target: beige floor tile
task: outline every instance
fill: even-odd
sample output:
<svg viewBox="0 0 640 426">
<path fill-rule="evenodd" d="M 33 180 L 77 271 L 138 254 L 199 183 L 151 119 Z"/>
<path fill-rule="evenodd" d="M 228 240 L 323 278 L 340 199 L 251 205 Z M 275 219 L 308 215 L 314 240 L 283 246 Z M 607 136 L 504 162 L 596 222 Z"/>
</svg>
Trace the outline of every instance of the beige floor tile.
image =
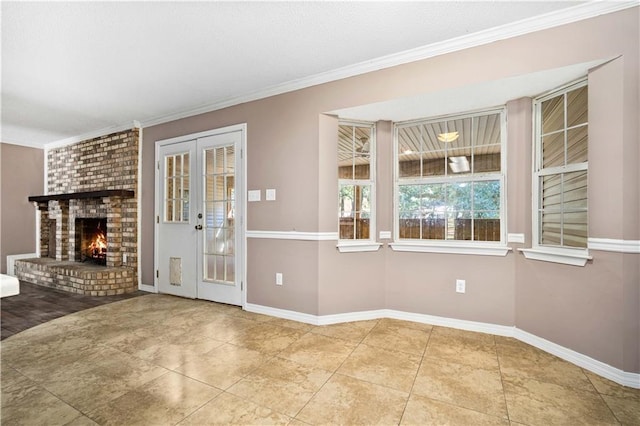
<svg viewBox="0 0 640 426">
<path fill-rule="evenodd" d="M 307 367 L 291 361 L 279 358 L 274 358 L 258 368 L 226 391 L 235 395 L 289 416 L 294 417 L 329 378 L 331 373 L 321 369 Z"/>
<path fill-rule="evenodd" d="M 272 325 L 267 322 L 260 322 L 255 327 L 244 329 L 233 338 L 229 342 L 237 345 L 269 354 L 274 354 L 279 352 L 286 348 L 306 333 L 305 331 Z"/>
<path fill-rule="evenodd" d="M 429 358 L 425 357 L 418 373 L 412 392 L 414 394 L 445 402 L 457 406 L 473 410 L 496 417 L 507 418 L 507 413 L 500 371 L 496 369 L 485 369 L 462 364 L 458 364 L 438 358 Z"/>
<path fill-rule="evenodd" d="M 422 331 L 429 332 L 435 327 L 431 326 L 433 325 L 416 322 L 396 319 L 388 318 L 383 318 L 378 321 L 381 327 L 396 327 L 409 328 Z"/>
<path fill-rule="evenodd" d="M 229 315 L 220 315 L 205 322 L 199 322 L 188 332 L 195 335 L 203 336 L 208 338 L 226 342 L 230 342 L 245 333 L 247 329 L 255 327 L 257 322 L 246 319 Z"/>
<path fill-rule="evenodd" d="M 238 307 L 226 312 L 226 314 L 236 317 L 246 319 L 257 322 L 266 322 L 271 321 L 273 317 L 266 315 L 250 312 L 244 310 Z"/>
<path fill-rule="evenodd" d="M 373 383 L 386 386 L 395 389 L 406 392 L 410 391 L 419 368 L 422 359 L 420 356 L 361 344 L 355 350 L 346 360 L 337 371 L 338 373 Z"/>
<path fill-rule="evenodd" d="M 174 372 L 168 373 L 124 394 L 97 410 L 87 413 L 90 418 L 102 425 L 173 425 L 180 421 L 219 394 L 220 390 Z"/>
<path fill-rule="evenodd" d="M 504 345 L 498 344 L 497 349 L 498 357 L 502 373 L 513 376 L 528 378 L 578 389 L 583 391 L 596 392 L 596 389 L 586 376 L 581 368 L 546 352 L 525 344 L 521 345 Z"/>
<path fill-rule="evenodd" d="M 425 354 L 425 358 L 437 358 L 461 364 L 487 369 L 498 369 L 499 367 L 495 344 L 490 340 L 467 335 L 470 332 L 450 333 L 434 332 L 430 336 L 427 348 Z"/>
<path fill-rule="evenodd" d="M 16 372 L 9 374 L 6 370 L 1 384 L 2 392 L 2 408 L 0 412 L 0 417 L 3 425 L 41 425 L 66 424 L 83 414 L 42 387 Z"/>
<path fill-rule="evenodd" d="M 609 408 L 597 393 L 561 386 L 553 383 L 543 382 L 517 376 L 503 375 L 503 382 L 509 415 L 511 420 L 529 425 L 539 425 L 562 424 L 570 425 L 585 424 L 618 424 Z"/>
<path fill-rule="evenodd" d="M 228 393 L 224 392 L 191 415 L 179 424 L 182 426 L 223 425 L 285 425 L 290 424 L 291 418 L 279 413 Z"/>
<path fill-rule="evenodd" d="M 624 425 L 635 426 L 640 425 L 640 400 L 636 400 L 606 395 L 601 395 L 607 405 L 611 410 L 618 421 Z"/>
<path fill-rule="evenodd" d="M 85 413 L 97 409 L 131 390 L 165 374 L 167 370 L 143 360 L 129 356 L 128 358 L 123 357 L 113 358 L 96 364 L 95 368 L 77 373 L 72 370 L 59 370 L 57 375 L 43 382 L 44 387 L 62 399 Z"/>
<path fill-rule="evenodd" d="M 585 370 L 583 370 L 584 373 L 600 394 L 608 395 L 620 398 L 623 398 L 631 400 L 636 400 L 640 405 L 640 389 L 637 389 L 620 385 L 612 381 Z"/>
<path fill-rule="evenodd" d="M 366 335 L 377 325 L 378 320 L 369 320 L 365 321 L 359 321 L 314 327 L 311 331 L 314 333 L 322 335 L 341 339 L 356 343 L 361 342 Z"/>
<path fill-rule="evenodd" d="M 97 426 L 98 424 L 89 418 L 83 415 L 81 416 L 76 418 L 70 422 L 65 424 L 64 426 Z"/>
<path fill-rule="evenodd" d="M 241 379 L 271 357 L 261 352 L 230 344 L 224 344 L 202 355 L 197 356 L 175 369 L 175 371 L 221 389 L 226 389 Z"/>
<path fill-rule="evenodd" d="M 272 317 L 268 322 L 270 324 L 276 325 L 276 326 L 292 328 L 297 330 L 308 331 L 314 328 L 313 325 L 297 321 L 289 320 L 281 318 Z"/>
<path fill-rule="evenodd" d="M 335 373 L 330 379 L 301 411 L 296 418 L 304 422 L 315 425 L 330 424 L 366 425 L 385 424 L 399 424 L 408 397 L 407 393 L 363 381 Z"/>
<path fill-rule="evenodd" d="M 309 367 L 319 368 L 333 372 L 339 367 L 352 352 L 355 348 L 356 344 L 344 340 L 311 333 L 307 333 L 278 354 L 278 357 L 290 360 Z"/>
<path fill-rule="evenodd" d="M 372 346 L 404 352 L 417 355 L 423 355 L 429 337 L 430 329 L 425 329 L 417 326 L 421 326 L 424 324 L 412 323 L 407 323 L 402 321 L 385 319 L 378 322 L 378 323 L 363 340 L 362 343 Z"/>
<path fill-rule="evenodd" d="M 166 338 L 154 339 L 153 343 L 143 348 L 133 351 L 129 351 L 132 355 L 168 369 L 174 369 L 187 362 L 224 344 L 224 342 L 206 338 L 188 333 L 177 336 L 171 336 Z"/>
<path fill-rule="evenodd" d="M 461 340 L 472 340 L 481 342 L 484 344 L 492 346 L 495 345 L 495 336 L 491 334 L 470 331 L 451 328 L 447 327 L 436 326 L 433 327 L 431 336 L 447 337 L 452 339 Z"/>
<path fill-rule="evenodd" d="M 493 416 L 441 402 L 422 396 L 413 394 L 409 399 L 400 424 L 405 425 L 472 425 L 476 426 L 489 425 L 509 425 L 508 419 Z"/>
</svg>

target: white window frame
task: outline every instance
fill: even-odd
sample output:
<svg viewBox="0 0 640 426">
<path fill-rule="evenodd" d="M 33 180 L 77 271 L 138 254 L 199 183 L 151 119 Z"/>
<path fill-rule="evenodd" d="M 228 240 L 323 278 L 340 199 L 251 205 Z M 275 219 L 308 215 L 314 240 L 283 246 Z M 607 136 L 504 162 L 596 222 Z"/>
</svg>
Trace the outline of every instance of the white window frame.
<svg viewBox="0 0 640 426">
<path fill-rule="evenodd" d="M 437 117 L 395 123 L 394 128 L 394 206 L 393 210 L 394 232 L 394 242 L 389 245 L 394 251 L 463 254 L 497 256 L 505 256 L 512 249 L 507 246 L 506 177 L 507 156 L 506 151 L 507 145 L 506 106 L 497 107 L 459 114 L 453 114 Z M 500 241 L 493 242 L 483 241 L 437 240 L 412 240 L 399 238 L 399 188 L 402 184 L 418 184 L 468 182 L 478 182 L 485 180 L 500 180 Z M 462 119 L 493 114 L 500 113 L 501 143 L 501 172 L 480 173 L 471 175 L 410 178 L 400 179 L 398 159 L 399 150 L 398 141 L 398 128 L 423 123 L 448 121 L 454 119 Z"/>
<path fill-rule="evenodd" d="M 542 129 L 541 106 L 544 101 L 579 88 L 588 85 L 588 81 L 586 77 L 555 89 L 538 97 L 533 100 L 533 114 L 534 120 L 533 133 L 533 142 L 532 205 L 532 248 L 519 250 L 529 259 L 578 266 L 585 266 L 586 262 L 591 259 L 588 248 L 578 248 L 566 246 L 553 246 L 540 244 L 540 202 L 541 190 L 539 181 L 542 176 L 579 171 L 588 171 L 588 163 L 572 164 L 555 167 L 542 168 Z M 565 121 L 566 119 L 566 103 L 565 105 Z M 566 130 L 566 121 L 564 127 Z"/>
<path fill-rule="evenodd" d="M 342 179 L 338 178 L 337 192 L 338 198 L 340 193 L 340 189 L 342 185 L 355 185 L 370 186 L 371 200 L 369 224 L 369 239 L 340 239 L 340 218 L 338 215 L 338 240 L 337 247 L 340 253 L 351 252 L 356 252 L 377 251 L 382 244 L 376 241 L 376 173 L 377 166 L 376 145 L 376 123 L 363 121 L 345 120 L 340 119 L 338 125 L 361 127 L 366 127 L 370 128 L 369 152 L 370 156 L 369 171 L 369 179 Z"/>
</svg>

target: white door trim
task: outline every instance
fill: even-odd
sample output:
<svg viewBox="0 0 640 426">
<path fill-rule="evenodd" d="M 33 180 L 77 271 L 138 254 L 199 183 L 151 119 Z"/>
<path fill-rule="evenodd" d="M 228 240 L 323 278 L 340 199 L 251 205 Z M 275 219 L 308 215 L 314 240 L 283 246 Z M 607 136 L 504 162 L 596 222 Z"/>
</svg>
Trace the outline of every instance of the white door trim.
<svg viewBox="0 0 640 426">
<path fill-rule="evenodd" d="M 247 255 L 246 221 L 247 199 L 246 183 L 247 181 L 247 151 L 246 147 L 247 141 L 247 123 L 233 125 L 224 127 L 156 141 L 155 144 L 155 173 L 154 194 L 155 198 L 154 207 L 154 282 L 153 287 L 156 293 L 158 290 L 158 280 L 157 276 L 158 254 L 159 225 L 157 219 L 160 215 L 162 210 L 161 206 L 162 198 L 159 192 L 159 179 L 160 171 L 158 165 L 160 160 L 159 155 L 160 147 L 168 145 L 205 137 L 234 132 L 241 132 L 241 147 L 242 181 L 244 186 L 237 192 L 236 197 L 240 197 L 244 208 L 243 216 L 240 225 L 237 229 L 241 234 L 240 237 L 243 246 L 242 253 L 241 265 L 237 265 L 237 270 L 241 275 L 240 279 L 242 283 L 242 308 L 245 308 L 247 301 L 246 259 Z"/>
</svg>

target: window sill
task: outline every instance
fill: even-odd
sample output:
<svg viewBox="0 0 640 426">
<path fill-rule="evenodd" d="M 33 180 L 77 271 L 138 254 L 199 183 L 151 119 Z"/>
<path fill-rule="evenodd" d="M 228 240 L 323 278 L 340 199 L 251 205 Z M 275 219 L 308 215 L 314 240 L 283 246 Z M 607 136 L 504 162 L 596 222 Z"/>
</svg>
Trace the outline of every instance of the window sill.
<svg viewBox="0 0 640 426">
<path fill-rule="evenodd" d="M 511 248 L 503 245 L 479 244 L 441 243 L 440 244 L 433 242 L 426 243 L 406 242 L 394 242 L 389 245 L 394 251 L 435 253 L 456 254 L 481 255 L 492 256 L 506 256 L 508 252 L 512 250 Z"/>
<path fill-rule="evenodd" d="M 537 247 L 539 248 L 519 249 L 527 259 L 550 262 L 582 267 L 585 266 L 587 261 L 592 259 L 587 250 L 573 249 L 550 248 L 546 247 Z"/>
<path fill-rule="evenodd" d="M 342 253 L 357 252 L 365 252 L 378 251 L 382 244 L 374 241 L 370 241 L 340 241 L 337 245 L 338 250 Z"/>
</svg>

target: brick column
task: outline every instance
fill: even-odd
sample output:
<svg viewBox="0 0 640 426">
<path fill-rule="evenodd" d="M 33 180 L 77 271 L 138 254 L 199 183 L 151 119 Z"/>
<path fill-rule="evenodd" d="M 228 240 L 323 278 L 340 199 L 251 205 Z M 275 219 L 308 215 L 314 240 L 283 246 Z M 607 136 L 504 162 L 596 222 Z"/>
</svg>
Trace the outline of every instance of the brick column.
<svg viewBox="0 0 640 426">
<path fill-rule="evenodd" d="M 58 203 L 59 212 L 56 218 L 56 260 L 61 261 L 65 261 L 69 260 L 69 200 L 60 200 Z"/>
<path fill-rule="evenodd" d="M 122 202 L 120 197 L 108 197 L 103 199 L 104 203 L 108 206 L 107 211 L 107 251 L 106 266 L 111 267 L 118 267 L 122 266 Z"/>
<path fill-rule="evenodd" d="M 40 232 L 39 237 L 39 245 L 40 249 L 39 256 L 42 257 L 49 257 L 49 244 L 50 230 L 49 221 L 48 202 L 34 202 L 35 207 L 36 206 L 40 220 L 40 224 L 39 228 Z"/>
</svg>

